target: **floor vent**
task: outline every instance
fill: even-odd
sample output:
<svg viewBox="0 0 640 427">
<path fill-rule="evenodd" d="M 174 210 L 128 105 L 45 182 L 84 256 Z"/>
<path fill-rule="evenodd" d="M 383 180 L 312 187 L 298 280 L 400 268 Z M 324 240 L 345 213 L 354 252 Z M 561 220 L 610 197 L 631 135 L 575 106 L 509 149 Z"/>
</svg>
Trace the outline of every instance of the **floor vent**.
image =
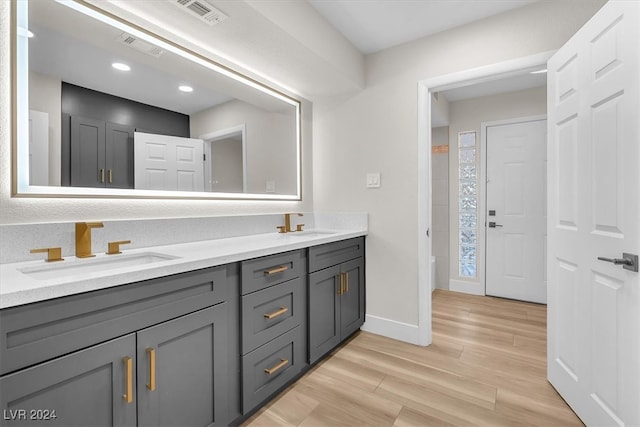
<svg viewBox="0 0 640 427">
<path fill-rule="evenodd" d="M 158 58 L 164 53 L 164 50 L 159 47 L 138 38 L 130 34 L 126 33 L 122 33 L 117 39 L 122 43 L 132 48 L 149 55 Z"/>
<path fill-rule="evenodd" d="M 209 25 L 213 26 L 222 22 L 229 17 L 206 0 L 169 0 L 175 5 L 190 12 Z"/>
</svg>

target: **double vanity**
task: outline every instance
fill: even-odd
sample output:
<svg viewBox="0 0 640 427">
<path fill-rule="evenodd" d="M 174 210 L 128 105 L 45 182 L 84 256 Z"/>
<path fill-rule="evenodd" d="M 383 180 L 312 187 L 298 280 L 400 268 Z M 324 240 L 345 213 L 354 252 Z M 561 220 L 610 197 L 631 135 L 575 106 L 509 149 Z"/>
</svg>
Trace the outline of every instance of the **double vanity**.
<svg viewBox="0 0 640 427">
<path fill-rule="evenodd" d="M 29 425 L 40 422 L 50 425 L 224 425 L 240 423 L 364 324 L 365 307 L 364 238 L 367 230 L 342 228 L 281 233 L 275 232 L 130 249 L 116 255 L 99 254 L 86 260 L 68 256 L 61 262 L 28 261 L 0 264 L 0 402 L 3 412 L 0 425 Z"/>
</svg>

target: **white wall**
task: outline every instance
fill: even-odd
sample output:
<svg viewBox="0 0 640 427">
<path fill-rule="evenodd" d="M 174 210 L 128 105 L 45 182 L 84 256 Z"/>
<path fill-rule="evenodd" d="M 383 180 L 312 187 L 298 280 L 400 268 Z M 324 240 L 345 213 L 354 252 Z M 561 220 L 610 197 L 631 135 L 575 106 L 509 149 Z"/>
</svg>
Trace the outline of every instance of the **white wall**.
<svg viewBox="0 0 640 427">
<path fill-rule="evenodd" d="M 314 104 L 314 205 L 316 210 L 365 211 L 369 213 L 369 236 L 367 242 L 367 310 L 370 316 L 389 320 L 388 324 L 415 330 L 418 323 L 418 230 L 417 82 L 424 79 L 557 49 L 602 5 L 604 1 L 563 0 L 540 2 L 430 37 L 371 55 L 366 58 L 366 88 L 354 96 Z M 366 172 L 382 172 L 382 188 L 368 191 L 365 186 Z"/>
<path fill-rule="evenodd" d="M 266 181 L 275 181 L 277 194 L 296 194 L 296 149 L 289 142 L 295 140 L 295 123 L 293 107 L 290 115 L 266 111 L 239 100 L 233 100 L 198 113 L 191 115 L 190 120 L 191 134 L 194 139 L 206 134 L 244 124 L 246 125 L 247 175 L 247 193 L 266 193 Z"/>
</svg>

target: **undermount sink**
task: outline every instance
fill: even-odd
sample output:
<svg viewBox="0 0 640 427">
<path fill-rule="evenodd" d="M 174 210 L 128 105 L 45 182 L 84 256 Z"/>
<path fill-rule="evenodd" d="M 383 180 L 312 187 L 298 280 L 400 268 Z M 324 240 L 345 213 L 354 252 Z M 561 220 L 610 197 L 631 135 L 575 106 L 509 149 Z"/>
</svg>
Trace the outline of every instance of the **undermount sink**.
<svg viewBox="0 0 640 427">
<path fill-rule="evenodd" d="M 336 233 L 335 231 L 323 230 L 304 230 L 300 232 L 290 232 L 283 234 L 284 236 L 301 237 L 321 237 L 331 235 Z"/>
<path fill-rule="evenodd" d="M 42 264 L 35 266 L 26 267 L 19 269 L 22 273 L 39 280 L 50 279 L 105 271 L 127 267 L 142 265 L 172 260 L 180 257 L 170 255 L 152 252 L 144 252 L 142 253 L 110 255 L 105 255 L 93 258 L 81 259 Z"/>
</svg>

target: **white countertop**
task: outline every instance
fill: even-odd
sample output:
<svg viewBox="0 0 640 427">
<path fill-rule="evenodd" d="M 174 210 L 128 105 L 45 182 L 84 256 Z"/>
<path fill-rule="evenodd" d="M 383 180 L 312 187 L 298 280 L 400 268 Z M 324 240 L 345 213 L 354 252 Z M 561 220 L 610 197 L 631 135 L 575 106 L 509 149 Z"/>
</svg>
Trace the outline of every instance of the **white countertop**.
<svg viewBox="0 0 640 427">
<path fill-rule="evenodd" d="M 123 255 L 96 254 L 94 258 L 78 259 L 73 256 L 63 256 L 65 261 L 48 264 L 41 260 L 6 264 L 0 264 L 0 308 L 7 308 L 111 287 L 140 281 L 259 257 L 347 239 L 367 235 L 366 230 L 306 230 L 301 233 L 290 233 L 284 234 L 272 233 L 152 247 L 127 250 L 123 249 Z M 36 278 L 22 271 L 42 266 L 55 268 L 84 263 L 93 263 L 145 253 L 154 253 L 176 258 L 145 264 L 124 266 L 93 272 L 66 273 L 57 277 L 47 277 L 47 273 L 42 273 Z"/>
</svg>

